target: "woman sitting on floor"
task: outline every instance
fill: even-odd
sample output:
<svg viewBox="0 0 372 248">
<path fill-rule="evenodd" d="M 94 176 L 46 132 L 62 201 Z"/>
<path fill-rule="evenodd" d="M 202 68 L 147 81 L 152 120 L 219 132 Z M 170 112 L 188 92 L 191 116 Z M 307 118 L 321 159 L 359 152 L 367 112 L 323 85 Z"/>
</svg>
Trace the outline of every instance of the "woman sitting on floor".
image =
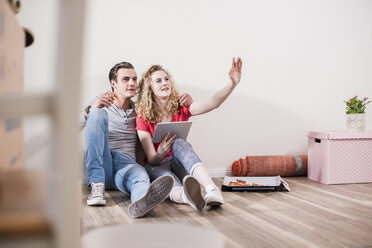
<svg viewBox="0 0 372 248">
<path fill-rule="evenodd" d="M 182 139 L 175 136 L 169 137 L 169 133 L 164 137 L 161 143 L 152 144 L 152 139 L 157 123 L 162 122 L 172 122 L 187 121 L 191 116 L 200 115 L 208 112 L 219 107 L 235 88 L 241 79 L 241 74 L 242 62 L 240 58 L 233 58 L 232 65 L 229 74 L 231 81 L 222 89 L 217 92 L 207 101 L 199 103 L 193 103 L 187 107 L 180 106 L 178 100 L 179 94 L 175 87 L 175 83 L 169 72 L 159 65 L 153 65 L 144 73 L 138 87 L 139 93 L 136 105 L 136 110 L 138 114 L 136 121 L 136 128 L 140 140 L 146 154 L 147 159 L 145 167 L 152 181 L 163 175 L 169 174 L 173 176 L 175 180 L 174 186 L 170 194 L 171 201 L 178 203 L 185 203 L 200 211 L 206 204 L 210 206 L 220 206 L 224 201 L 221 193 L 212 180 L 206 168 L 189 143 Z M 201 193 L 200 183 L 205 188 L 206 194 L 203 199 Z"/>
</svg>

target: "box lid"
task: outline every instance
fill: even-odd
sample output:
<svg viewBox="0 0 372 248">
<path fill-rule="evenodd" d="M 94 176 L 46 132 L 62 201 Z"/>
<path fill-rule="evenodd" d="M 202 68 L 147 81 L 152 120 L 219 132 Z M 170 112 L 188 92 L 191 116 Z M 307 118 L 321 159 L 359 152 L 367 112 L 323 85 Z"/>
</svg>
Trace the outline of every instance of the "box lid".
<svg viewBox="0 0 372 248">
<path fill-rule="evenodd" d="M 307 134 L 308 137 L 311 137 L 319 139 L 337 139 L 372 139 L 372 131 L 358 132 L 338 131 L 309 131 Z"/>
</svg>

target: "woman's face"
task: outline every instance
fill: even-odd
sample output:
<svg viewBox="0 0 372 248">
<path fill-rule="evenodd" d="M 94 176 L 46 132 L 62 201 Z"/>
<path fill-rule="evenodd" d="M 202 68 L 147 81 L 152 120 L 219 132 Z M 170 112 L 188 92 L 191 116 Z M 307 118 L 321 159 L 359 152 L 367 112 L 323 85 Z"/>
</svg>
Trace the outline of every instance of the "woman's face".
<svg viewBox="0 0 372 248">
<path fill-rule="evenodd" d="M 167 98 L 170 96 L 171 92 L 171 83 L 170 79 L 167 74 L 163 71 L 160 70 L 153 73 L 152 72 L 151 79 L 151 88 L 154 93 L 155 96 L 159 98 Z"/>
</svg>

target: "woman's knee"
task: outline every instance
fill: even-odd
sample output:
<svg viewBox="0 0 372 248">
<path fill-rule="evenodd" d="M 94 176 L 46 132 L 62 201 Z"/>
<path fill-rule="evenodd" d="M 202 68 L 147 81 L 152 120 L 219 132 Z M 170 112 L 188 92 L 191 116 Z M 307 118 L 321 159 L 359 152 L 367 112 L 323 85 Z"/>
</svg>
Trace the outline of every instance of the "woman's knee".
<svg viewBox="0 0 372 248">
<path fill-rule="evenodd" d="M 181 138 L 176 138 L 176 139 L 173 144 L 172 146 L 172 150 L 173 149 L 181 148 L 186 146 L 189 147 L 190 145 L 187 141 Z"/>
</svg>

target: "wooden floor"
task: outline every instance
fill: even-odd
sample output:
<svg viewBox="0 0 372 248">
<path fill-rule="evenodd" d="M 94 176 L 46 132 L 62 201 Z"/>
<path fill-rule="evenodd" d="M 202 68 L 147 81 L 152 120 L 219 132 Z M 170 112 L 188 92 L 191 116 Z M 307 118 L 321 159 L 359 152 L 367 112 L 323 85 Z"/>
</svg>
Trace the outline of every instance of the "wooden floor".
<svg viewBox="0 0 372 248">
<path fill-rule="evenodd" d="M 85 202 L 86 190 L 84 194 L 83 208 L 82 233 L 98 227 L 126 223 L 147 223 L 160 222 L 183 223 L 217 230 L 225 236 L 226 248 L 235 247 L 354 247 L 362 248 L 372 247 L 372 184 L 326 185 L 311 181 L 304 177 L 288 177 L 284 180 L 290 184 L 291 192 L 223 192 L 225 203 L 221 208 L 213 209 L 206 208 L 201 212 L 197 212 L 187 205 L 174 204 L 167 200 L 144 217 L 139 219 L 133 219 L 128 216 L 127 209 L 130 203 L 130 198 L 117 191 L 106 191 L 107 206 L 103 207 L 88 207 Z M 214 180 L 220 187 L 223 178 L 219 178 Z"/>
</svg>

